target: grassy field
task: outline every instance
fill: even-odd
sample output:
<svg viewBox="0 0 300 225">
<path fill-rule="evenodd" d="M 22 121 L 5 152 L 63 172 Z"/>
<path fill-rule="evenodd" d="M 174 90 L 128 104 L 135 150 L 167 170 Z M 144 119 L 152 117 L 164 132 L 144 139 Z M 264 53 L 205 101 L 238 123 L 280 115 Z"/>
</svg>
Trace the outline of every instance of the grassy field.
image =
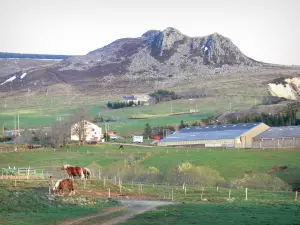
<svg viewBox="0 0 300 225">
<path fill-rule="evenodd" d="M 89 101 L 87 96 L 79 96 L 76 102 L 71 101 L 70 98 L 63 95 L 59 97 L 39 95 L 33 95 L 29 97 L 29 103 L 27 106 L 27 97 L 20 96 L 16 99 L 9 97 L 6 98 L 6 108 L 1 105 L 0 116 L 0 123 L 1 127 L 4 125 L 11 129 L 14 127 L 14 116 L 19 112 L 20 118 L 20 128 L 29 127 L 50 126 L 58 122 L 57 118 L 61 116 L 63 120 L 68 119 L 78 108 L 83 107 L 88 109 L 91 118 L 100 112 L 103 115 L 118 117 L 124 122 L 112 123 L 111 128 L 116 130 L 123 135 L 130 135 L 137 132 L 142 132 L 145 124 L 148 122 L 152 126 L 160 126 L 170 124 L 179 124 L 181 119 L 187 122 L 191 122 L 214 115 L 227 110 L 231 110 L 247 108 L 254 104 L 253 98 L 245 96 L 242 100 L 239 96 L 233 96 L 229 99 L 221 99 L 212 97 L 189 100 L 177 100 L 169 102 L 163 102 L 155 105 L 126 108 L 106 111 L 105 109 L 107 101 L 99 99 L 97 96 L 91 96 Z M 200 112 L 193 114 L 182 114 L 189 113 L 189 110 L 197 108 Z M 144 118 L 140 120 L 125 120 L 128 118 Z"/>
<path fill-rule="evenodd" d="M 176 167 L 180 164 L 185 162 L 189 162 L 196 166 L 207 166 L 218 171 L 224 179 L 240 178 L 244 176 L 245 171 L 260 172 L 265 172 L 274 167 L 287 166 L 288 168 L 275 174 L 282 179 L 294 183 L 300 183 L 299 177 L 300 171 L 300 156 L 298 151 L 292 150 L 254 150 L 220 149 L 205 149 L 183 148 L 163 148 L 159 147 L 149 148 L 130 146 L 125 146 L 125 150 L 122 155 L 118 149 L 118 145 L 102 144 L 94 146 L 89 145 L 78 148 L 58 149 L 54 152 L 53 150 L 38 150 L 34 152 L 20 152 L 2 153 L 0 159 L 0 166 L 5 168 L 9 166 L 24 167 L 38 167 L 55 166 L 63 164 L 79 165 L 84 166 L 95 166 L 103 168 L 114 166 L 124 166 L 132 157 L 139 156 L 145 156 L 149 151 L 153 154 L 143 161 L 139 162 L 139 166 L 146 168 L 153 166 L 159 169 L 162 173 L 166 173 L 170 169 Z"/>
<path fill-rule="evenodd" d="M 155 210 L 139 215 L 133 219 L 121 224 L 123 225 L 136 224 L 134 225 L 145 224 L 151 225 L 166 224 L 180 225 L 201 224 L 223 225 L 232 224 L 244 225 L 255 224 L 292 225 L 300 223 L 299 203 L 273 204 L 240 203 L 223 203 L 219 204 L 209 203 L 203 204 L 188 203 L 172 206 L 167 206 L 161 207 L 157 210 Z"/>
<path fill-rule="evenodd" d="M 18 225 L 37 224 L 43 225 L 46 224 L 56 224 L 57 221 L 84 216 L 101 211 L 103 208 L 115 206 L 118 204 L 115 200 L 110 201 L 105 199 L 85 199 L 94 203 L 94 204 L 83 205 L 75 198 L 72 203 L 70 202 L 62 201 L 58 198 L 50 202 L 38 189 L 30 190 L 19 187 L 16 189 L 11 189 L 8 191 L 8 186 L 6 186 L 1 183 L 0 192 L 0 198 L 2 203 L 6 203 L 0 205 L 0 214 L 1 224 L 11 225 L 20 224 Z"/>
</svg>

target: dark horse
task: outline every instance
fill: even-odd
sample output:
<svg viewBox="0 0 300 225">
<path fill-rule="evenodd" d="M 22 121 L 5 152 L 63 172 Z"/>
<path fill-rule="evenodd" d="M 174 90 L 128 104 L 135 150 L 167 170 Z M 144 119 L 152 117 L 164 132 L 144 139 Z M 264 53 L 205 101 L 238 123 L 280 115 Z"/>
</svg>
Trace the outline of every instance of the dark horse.
<svg viewBox="0 0 300 225">
<path fill-rule="evenodd" d="M 64 189 L 64 188 L 68 188 L 69 190 L 69 195 L 73 194 L 71 193 L 75 194 L 74 188 L 73 185 L 73 181 L 70 179 L 65 179 L 61 180 L 58 180 L 53 188 L 53 192 L 54 194 L 58 193 L 62 193 L 63 195 Z"/>
<path fill-rule="evenodd" d="M 121 145 L 118 147 L 120 148 L 118 149 L 123 151 L 124 150 L 124 146 L 122 145 Z"/>
<path fill-rule="evenodd" d="M 86 178 L 85 177 L 83 170 L 81 167 L 75 167 L 68 165 L 63 165 L 61 168 L 61 170 L 67 170 L 67 172 L 69 176 L 69 178 L 73 179 L 77 176 L 78 176 L 82 179 Z"/>
</svg>

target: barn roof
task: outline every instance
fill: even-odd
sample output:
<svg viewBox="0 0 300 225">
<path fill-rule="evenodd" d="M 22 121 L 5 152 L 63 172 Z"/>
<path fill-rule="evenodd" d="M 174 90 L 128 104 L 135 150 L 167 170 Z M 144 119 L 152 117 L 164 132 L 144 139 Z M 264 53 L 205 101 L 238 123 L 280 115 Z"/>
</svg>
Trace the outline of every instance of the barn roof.
<svg viewBox="0 0 300 225">
<path fill-rule="evenodd" d="M 259 125 L 260 123 L 244 123 L 242 124 L 235 124 L 213 125 L 205 126 L 191 127 L 187 127 L 179 131 L 172 134 L 161 140 L 161 142 L 185 141 L 196 140 L 204 140 L 227 139 L 232 139 L 238 137 L 244 133 Z"/>
<path fill-rule="evenodd" d="M 280 127 L 272 127 L 270 128 L 266 131 L 256 136 L 255 138 L 274 138 L 291 137 L 299 137 L 300 135 L 300 126 L 282 126 Z"/>
<path fill-rule="evenodd" d="M 135 96 L 131 95 L 133 96 L 124 96 L 122 97 L 126 100 L 137 100 Z"/>
</svg>

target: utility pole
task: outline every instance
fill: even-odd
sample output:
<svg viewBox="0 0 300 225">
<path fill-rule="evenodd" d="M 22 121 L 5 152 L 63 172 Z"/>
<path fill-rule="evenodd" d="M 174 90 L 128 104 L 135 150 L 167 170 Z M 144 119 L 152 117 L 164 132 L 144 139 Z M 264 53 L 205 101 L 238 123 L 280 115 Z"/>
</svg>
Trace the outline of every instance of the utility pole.
<svg viewBox="0 0 300 225">
<path fill-rule="evenodd" d="M 20 135 L 20 131 L 19 120 L 19 112 L 18 114 L 18 137 Z"/>
<path fill-rule="evenodd" d="M 17 144 L 16 141 L 16 115 L 14 115 L 14 140 L 15 148 L 15 152 L 17 150 L 16 145 Z"/>
</svg>

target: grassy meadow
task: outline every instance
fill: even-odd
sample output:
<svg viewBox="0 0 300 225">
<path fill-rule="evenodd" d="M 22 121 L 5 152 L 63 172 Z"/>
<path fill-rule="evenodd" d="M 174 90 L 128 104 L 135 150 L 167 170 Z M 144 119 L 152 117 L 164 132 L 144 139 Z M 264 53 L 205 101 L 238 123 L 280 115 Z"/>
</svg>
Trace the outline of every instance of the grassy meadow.
<svg viewBox="0 0 300 225">
<path fill-rule="evenodd" d="M 273 204 L 267 204 L 247 203 L 221 203 L 217 204 L 213 203 L 198 204 L 194 203 L 189 203 L 177 205 L 159 207 L 158 209 L 139 215 L 128 221 L 120 224 L 125 225 L 133 224 L 138 225 L 146 224 L 150 225 L 167 224 L 179 225 L 202 224 L 221 225 L 234 224 L 243 225 L 256 224 L 291 225 L 300 223 L 299 203 Z"/>
<path fill-rule="evenodd" d="M 243 177 L 246 171 L 265 173 L 272 168 L 276 168 L 282 166 L 287 166 L 287 169 L 273 173 L 282 179 L 291 183 L 300 183 L 299 175 L 300 173 L 300 155 L 298 151 L 294 150 L 251 150 L 221 149 L 170 148 L 154 147 L 150 148 L 131 146 L 126 146 L 122 154 L 118 149 L 119 145 L 105 144 L 98 144 L 97 146 L 89 145 L 78 147 L 73 147 L 64 149 L 60 148 L 55 151 L 51 150 L 37 150 L 33 152 L 18 152 L 2 153 L 0 159 L 0 166 L 6 168 L 9 166 L 24 167 L 54 167 L 58 165 L 66 164 L 95 167 L 97 168 L 122 167 L 127 163 L 137 156 L 142 157 L 151 152 L 152 155 L 141 161 L 137 164 L 143 168 L 156 167 L 160 172 L 165 173 L 183 163 L 188 162 L 196 166 L 206 166 L 218 171 L 224 179 L 231 179 Z"/>
</svg>

